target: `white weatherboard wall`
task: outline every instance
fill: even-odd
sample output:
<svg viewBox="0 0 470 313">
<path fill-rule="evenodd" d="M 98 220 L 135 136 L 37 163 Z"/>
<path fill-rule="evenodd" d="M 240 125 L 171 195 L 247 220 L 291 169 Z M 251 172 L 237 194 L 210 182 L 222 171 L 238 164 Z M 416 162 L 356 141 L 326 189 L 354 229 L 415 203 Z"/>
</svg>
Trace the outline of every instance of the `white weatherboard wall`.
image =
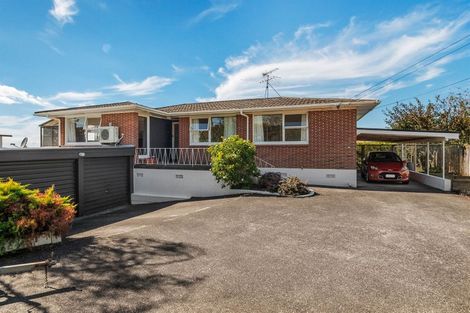
<svg viewBox="0 0 470 313">
<path fill-rule="evenodd" d="M 438 189 L 445 191 L 451 191 L 451 180 L 440 177 L 419 173 L 412 171 L 410 171 L 410 178 L 413 180 L 429 186 Z"/>
<path fill-rule="evenodd" d="M 244 193 L 247 191 L 239 190 L 233 190 L 226 188 L 222 188 L 221 184 L 217 183 L 211 172 L 206 170 L 168 169 L 156 169 L 134 168 L 134 193 L 132 196 L 132 203 L 134 204 L 180 200 L 188 199 L 192 197 L 209 197 L 231 195 Z M 357 187 L 357 175 L 355 170 L 313 169 L 277 168 L 260 168 L 261 173 L 270 172 L 279 172 L 284 176 L 296 176 L 310 185 L 336 186 L 339 187 Z"/>
<path fill-rule="evenodd" d="M 261 173 L 272 172 L 279 172 L 283 176 L 295 176 L 299 178 L 303 181 L 310 185 L 328 186 L 339 187 L 346 187 L 357 188 L 357 171 L 354 169 L 313 169 L 291 168 L 260 168 Z"/>
</svg>

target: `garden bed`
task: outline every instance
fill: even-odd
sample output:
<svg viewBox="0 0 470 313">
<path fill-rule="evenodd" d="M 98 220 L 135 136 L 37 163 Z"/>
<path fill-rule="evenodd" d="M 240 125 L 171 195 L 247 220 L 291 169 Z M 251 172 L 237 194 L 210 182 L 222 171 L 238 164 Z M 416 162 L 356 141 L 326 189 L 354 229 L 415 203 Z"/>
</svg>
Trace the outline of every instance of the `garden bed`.
<svg viewBox="0 0 470 313">
<path fill-rule="evenodd" d="M 14 240 L 7 240 L 0 249 L 0 251 L 7 253 L 25 249 L 35 247 L 52 244 L 58 243 L 62 242 L 62 238 L 59 236 L 53 236 L 51 237 L 43 235 L 44 236 L 41 236 L 31 243 L 31 247 L 26 243 L 22 241 Z"/>
</svg>

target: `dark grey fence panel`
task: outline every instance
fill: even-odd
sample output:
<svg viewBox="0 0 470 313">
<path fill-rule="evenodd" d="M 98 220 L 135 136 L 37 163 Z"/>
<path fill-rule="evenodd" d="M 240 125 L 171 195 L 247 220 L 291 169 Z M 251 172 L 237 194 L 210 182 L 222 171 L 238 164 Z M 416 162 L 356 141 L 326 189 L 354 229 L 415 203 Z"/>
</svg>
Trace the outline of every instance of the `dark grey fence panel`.
<svg viewBox="0 0 470 313">
<path fill-rule="evenodd" d="M 55 184 L 56 191 L 62 195 L 71 196 L 78 205 L 78 215 L 84 215 L 119 206 L 129 204 L 132 191 L 132 180 L 133 158 L 135 150 L 133 146 L 121 146 L 115 147 L 103 146 L 101 147 L 72 147 L 50 148 L 6 149 L 0 149 L 0 179 L 12 178 L 25 184 L 29 184 L 34 188 L 45 189 Z"/>
<path fill-rule="evenodd" d="M 54 185 L 57 192 L 65 196 L 71 196 L 75 202 L 77 189 L 77 181 L 76 160 L 72 159 L 66 160 L 30 161 L 6 162 L 0 162 L 0 178 L 6 178 L 10 177 L 19 182 L 24 184 L 28 184 L 33 188 L 38 188 L 42 190 Z"/>
</svg>

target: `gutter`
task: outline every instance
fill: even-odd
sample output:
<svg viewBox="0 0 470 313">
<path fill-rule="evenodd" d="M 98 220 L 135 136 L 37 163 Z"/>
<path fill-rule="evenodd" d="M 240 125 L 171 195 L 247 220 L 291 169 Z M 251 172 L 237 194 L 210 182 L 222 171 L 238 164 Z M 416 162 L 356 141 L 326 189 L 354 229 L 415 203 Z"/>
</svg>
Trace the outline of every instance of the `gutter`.
<svg viewBox="0 0 470 313">
<path fill-rule="evenodd" d="M 249 116 L 243 113 L 243 112 L 242 108 L 240 111 L 240 115 L 246 118 L 246 140 L 249 140 Z"/>
</svg>

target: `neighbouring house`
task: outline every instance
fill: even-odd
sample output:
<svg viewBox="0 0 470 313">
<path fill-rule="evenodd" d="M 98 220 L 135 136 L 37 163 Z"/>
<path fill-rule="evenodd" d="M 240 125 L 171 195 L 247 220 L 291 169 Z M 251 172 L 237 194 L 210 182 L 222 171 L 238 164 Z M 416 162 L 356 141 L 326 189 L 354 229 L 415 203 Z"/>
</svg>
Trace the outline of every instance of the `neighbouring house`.
<svg viewBox="0 0 470 313">
<path fill-rule="evenodd" d="M 268 164 L 285 172 L 295 174 L 311 181 L 333 185 L 348 186 L 356 186 L 356 122 L 380 102 L 376 100 L 360 100 L 348 99 L 279 97 L 273 98 L 233 100 L 181 104 L 157 108 L 153 108 L 130 102 L 124 102 L 35 112 L 35 115 L 51 118 L 42 126 L 42 132 L 54 122 L 58 124 L 59 133 L 58 142 L 60 146 L 100 145 L 98 128 L 104 126 L 117 126 L 122 137 L 121 144 L 129 144 L 142 149 L 139 153 L 145 156 L 150 148 L 188 148 L 205 147 L 221 141 L 223 137 L 237 134 L 256 143 L 258 157 Z M 43 142 L 51 143 L 55 141 L 44 138 Z"/>
<path fill-rule="evenodd" d="M 12 137 L 12 135 L 8 134 L 0 134 L 0 149 L 3 148 L 3 138 L 6 137 Z"/>
</svg>

